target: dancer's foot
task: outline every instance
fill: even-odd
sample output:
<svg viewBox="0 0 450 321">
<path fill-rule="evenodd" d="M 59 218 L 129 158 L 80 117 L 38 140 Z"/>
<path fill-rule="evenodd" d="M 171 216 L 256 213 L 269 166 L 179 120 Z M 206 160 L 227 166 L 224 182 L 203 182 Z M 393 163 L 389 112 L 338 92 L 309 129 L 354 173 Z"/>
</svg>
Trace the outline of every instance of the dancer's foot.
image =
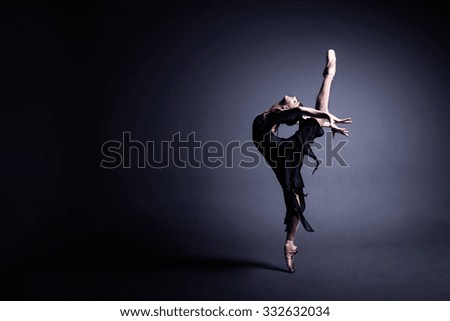
<svg viewBox="0 0 450 321">
<path fill-rule="evenodd" d="M 292 241 L 287 241 L 284 246 L 284 251 L 286 266 L 289 272 L 293 273 L 294 272 L 295 272 L 294 260 L 294 256 L 298 251 L 298 247 L 295 245 L 294 245 Z"/>
<path fill-rule="evenodd" d="M 325 77 L 334 77 L 336 73 L 336 57 L 335 52 L 333 49 L 329 49 L 327 53 L 327 64 L 324 70 L 323 75 Z"/>
</svg>

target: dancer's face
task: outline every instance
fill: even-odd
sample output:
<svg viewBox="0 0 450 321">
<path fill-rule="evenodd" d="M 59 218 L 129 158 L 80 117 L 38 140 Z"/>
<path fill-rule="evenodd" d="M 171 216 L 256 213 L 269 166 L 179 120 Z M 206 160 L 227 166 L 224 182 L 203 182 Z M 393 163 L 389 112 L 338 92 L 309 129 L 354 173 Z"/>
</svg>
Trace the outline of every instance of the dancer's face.
<svg viewBox="0 0 450 321">
<path fill-rule="evenodd" d="M 300 106 L 300 102 L 298 100 L 295 96 L 291 96 L 285 95 L 282 101 L 282 104 L 286 106 L 290 109 L 290 108 L 294 108 Z"/>
</svg>

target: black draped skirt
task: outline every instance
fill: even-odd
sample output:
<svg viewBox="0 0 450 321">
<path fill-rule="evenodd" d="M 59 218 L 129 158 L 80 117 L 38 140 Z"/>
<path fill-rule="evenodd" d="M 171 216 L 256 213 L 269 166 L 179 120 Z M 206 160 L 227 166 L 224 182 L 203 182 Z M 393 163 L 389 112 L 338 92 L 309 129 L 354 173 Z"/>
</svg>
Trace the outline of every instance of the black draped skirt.
<svg viewBox="0 0 450 321">
<path fill-rule="evenodd" d="M 267 131 L 267 125 L 263 115 L 260 115 L 255 118 L 253 125 L 253 139 L 255 144 L 269 165 L 273 170 L 283 190 L 283 194 L 286 207 L 286 214 L 284 223 L 286 224 L 290 215 L 295 215 L 299 219 L 306 231 L 312 232 L 314 231 L 303 215 L 305 208 L 305 195 L 303 192 L 304 184 L 301 173 L 301 169 L 304 156 L 310 156 L 315 160 L 318 167 L 319 163 L 310 146 L 314 139 L 323 135 L 324 133 L 319 123 L 314 118 L 300 119 L 297 131 L 291 136 L 287 138 L 282 138 L 277 136 L 270 131 Z"/>
</svg>

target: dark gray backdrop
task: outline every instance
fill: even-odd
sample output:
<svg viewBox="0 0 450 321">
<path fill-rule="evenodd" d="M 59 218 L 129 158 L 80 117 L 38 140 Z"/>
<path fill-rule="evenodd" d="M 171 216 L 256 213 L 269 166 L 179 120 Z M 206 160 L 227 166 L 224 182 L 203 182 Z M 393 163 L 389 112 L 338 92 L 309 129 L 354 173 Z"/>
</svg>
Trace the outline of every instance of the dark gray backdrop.
<svg viewBox="0 0 450 321">
<path fill-rule="evenodd" d="M 1 176 L 2 205 L 1 244 L 2 297 L 6 299 L 184 299 L 355 300 L 446 299 L 450 298 L 449 220 L 448 107 L 449 77 L 447 15 L 438 3 L 417 4 L 358 1 L 332 1 L 218 2 L 199 3 L 166 3 L 155 5 L 124 2 L 48 4 L 4 4 L 1 9 L 3 94 L 0 122 L 2 131 Z M 100 169 L 101 145 L 108 140 L 121 140 L 123 131 L 130 131 L 133 139 L 161 142 L 179 131 L 183 139 L 193 131 L 199 141 L 250 141 L 252 119 L 285 94 L 296 95 L 306 106 L 314 106 L 328 47 L 337 53 L 337 74 L 332 88 L 330 109 L 339 116 L 352 117 L 351 135 L 341 153 L 349 167 L 323 167 L 312 177 L 308 168 L 303 169 L 308 195 L 306 216 L 317 232 L 309 234 L 300 229 L 296 275 L 285 274 L 282 252 L 284 207 L 281 191 L 271 170 L 262 163 L 255 169 L 221 168 Z M 280 132 L 287 135 L 294 129 L 284 127 Z"/>
</svg>

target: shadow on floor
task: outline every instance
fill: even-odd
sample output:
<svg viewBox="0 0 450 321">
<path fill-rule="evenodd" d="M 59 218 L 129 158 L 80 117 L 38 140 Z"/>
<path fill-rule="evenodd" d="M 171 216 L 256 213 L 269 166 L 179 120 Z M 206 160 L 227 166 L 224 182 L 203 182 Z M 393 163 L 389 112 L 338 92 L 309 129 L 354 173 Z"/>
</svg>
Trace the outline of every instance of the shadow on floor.
<svg viewBox="0 0 450 321">
<path fill-rule="evenodd" d="M 0 275 L 0 281 L 2 285 L 0 292 L 0 300 L 98 300 L 127 299 L 131 297 L 125 292 L 134 285 L 141 291 L 145 284 L 160 287 L 176 288 L 178 283 L 190 284 L 196 280 L 205 285 L 204 277 L 220 279 L 224 275 L 245 275 L 249 270 L 252 275 L 257 271 L 272 271 L 288 273 L 280 267 L 255 259 L 224 256 L 209 257 L 196 255 L 182 255 L 169 257 L 158 250 L 141 248 L 113 240 L 103 241 L 98 240 L 78 244 L 52 255 L 33 259 L 12 270 L 3 271 Z M 142 283 L 137 285 L 139 279 Z"/>
</svg>

